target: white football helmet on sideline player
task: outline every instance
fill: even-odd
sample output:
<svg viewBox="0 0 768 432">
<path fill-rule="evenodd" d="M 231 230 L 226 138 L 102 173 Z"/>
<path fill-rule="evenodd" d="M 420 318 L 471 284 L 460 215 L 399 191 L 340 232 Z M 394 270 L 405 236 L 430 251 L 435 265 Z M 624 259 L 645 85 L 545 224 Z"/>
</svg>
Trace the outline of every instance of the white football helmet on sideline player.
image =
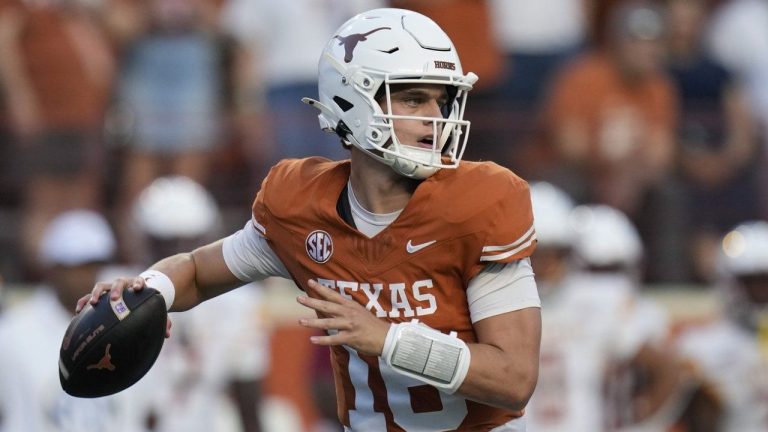
<svg viewBox="0 0 768 432">
<path fill-rule="evenodd" d="M 441 168 L 457 168 L 465 148 L 469 130 L 469 121 L 463 120 L 467 93 L 478 78 L 474 73 L 464 74 L 456 50 L 448 36 L 430 19 L 412 11 L 388 8 L 372 10 L 356 16 L 346 22 L 327 44 L 320 58 L 318 72 L 319 100 L 304 98 L 304 102 L 318 108 L 321 129 L 339 134 L 345 145 L 353 145 L 406 177 L 421 179 L 429 177 Z M 384 100 L 384 106 L 391 107 L 391 84 L 446 84 L 450 99 L 443 111 L 443 119 L 392 115 L 391 108 L 383 111 L 378 102 Z M 402 119 L 432 121 L 433 136 L 430 141 L 431 148 L 408 146 L 399 141 L 393 129 L 393 121 Z"/>
<path fill-rule="evenodd" d="M 575 208 L 571 215 L 571 224 L 578 234 L 574 247 L 576 254 L 582 265 L 597 269 L 614 269 L 618 271 L 633 271 L 639 269 L 643 254 L 643 246 L 642 241 L 636 228 L 626 215 L 619 210 L 605 205 L 582 205 Z"/>
<path fill-rule="evenodd" d="M 731 310 L 736 316 L 737 320 L 751 329 L 754 329 L 768 325 L 768 221 L 749 221 L 739 225 L 724 236 L 718 262 L 725 279 L 723 285 L 726 289 L 726 299 Z"/>
<path fill-rule="evenodd" d="M 575 206 L 571 197 L 561 189 L 548 182 L 531 182 L 530 189 L 535 227 L 539 246 L 570 248 L 575 240 L 576 234 L 570 223 L 570 215 Z"/>
<path fill-rule="evenodd" d="M 205 235 L 218 226 L 220 218 L 219 208 L 211 194 L 201 185 L 186 176 L 170 176 L 156 179 L 146 188 L 142 192 L 134 204 L 133 211 L 134 219 L 142 231 L 158 239 L 187 238 L 200 237 Z"/>
</svg>

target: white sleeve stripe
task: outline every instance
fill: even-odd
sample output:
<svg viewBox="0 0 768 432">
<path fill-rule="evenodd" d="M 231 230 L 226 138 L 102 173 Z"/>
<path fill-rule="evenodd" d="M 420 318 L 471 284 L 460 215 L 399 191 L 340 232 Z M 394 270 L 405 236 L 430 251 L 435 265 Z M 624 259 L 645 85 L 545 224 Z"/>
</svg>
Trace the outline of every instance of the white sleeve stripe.
<svg viewBox="0 0 768 432">
<path fill-rule="evenodd" d="M 531 235 L 529 240 L 516 248 L 509 251 L 505 253 L 493 255 L 485 255 L 480 257 L 480 261 L 497 261 L 502 260 L 514 255 L 530 246 L 536 239 L 535 233 Z"/>
<path fill-rule="evenodd" d="M 254 226 L 257 230 L 261 232 L 261 234 L 266 235 L 266 231 L 265 227 L 258 222 L 254 216 L 252 219 L 251 219 Z"/>
<path fill-rule="evenodd" d="M 487 246 L 483 247 L 482 252 L 497 252 L 506 250 L 518 246 L 522 242 L 526 240 L 534 231 L 534 226 L 532 225 L 525 233 L 512 243 L 507 245 L 497 246 Z"/>
</svg>

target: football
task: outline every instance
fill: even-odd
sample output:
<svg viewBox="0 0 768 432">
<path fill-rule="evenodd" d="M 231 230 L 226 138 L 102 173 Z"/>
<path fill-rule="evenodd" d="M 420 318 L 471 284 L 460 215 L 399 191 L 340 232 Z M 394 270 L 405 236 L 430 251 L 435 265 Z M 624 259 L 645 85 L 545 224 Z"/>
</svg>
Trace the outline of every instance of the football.
<svg viewBox="0 0 768 432">
<path fill-rule="evenodd" d="M 88 304 L 70 323 L 64 335 L 60 349 L 59 366 L 60 381 L 63 389 L 72 396 L 87 398 L 102 397 L 122 391 L 139 381 L 152 366 L 160 353 L 165 337 L 167 314 L 165 302 L 161 294 L 151 287 L 136 292 L 125 290 L 121 299 L 111 301 L 108 294 L 103 295 L 95 305 Z"/>
</svg>

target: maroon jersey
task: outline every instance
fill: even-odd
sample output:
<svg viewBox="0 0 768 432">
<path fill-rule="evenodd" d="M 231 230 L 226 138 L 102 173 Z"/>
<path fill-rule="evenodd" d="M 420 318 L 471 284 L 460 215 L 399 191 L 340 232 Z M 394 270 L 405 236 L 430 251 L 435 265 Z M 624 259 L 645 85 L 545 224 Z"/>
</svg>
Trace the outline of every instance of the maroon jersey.
<svg viewBox="0 0 768 432">
<path fill-rule="evenodd" d="M 306 290 L 307 281 L 312 278 L 358 302 L 382 320 L 395 323 L 414 319 L 443 332 L 455 331 L 461 339 L 469 343 L 476 342 L 467 303 L 466 290 L 469 282 L 486 264 L 518 260 L 529 256 L 535 247 L 532 211 L 527 183 L 506 169 L 489 162 L 464 162 L 455 170 L 443 169 L 420 184 L 408 204 L 395 221 L 373 238 L 369 238 L 345 222 L 337 212 L 337 203 L 349 178 L 349 161 L 333 162 L 318 158 L 284 161 L 275 166 L 265 180 L 253 206 L 254 222 L 301 289 Z M 339 346 L 331 349 L 337 392 L 339 418 L 343 424 L 355 430 L 403 431 L 421 429 L 476 431 L 487 430 L 520 416 L 520 412 L 500 409 L 440 392 L 435 388 L 395 372 L 379 358 L 362 355 L 347 347 Z"/>
</svg>

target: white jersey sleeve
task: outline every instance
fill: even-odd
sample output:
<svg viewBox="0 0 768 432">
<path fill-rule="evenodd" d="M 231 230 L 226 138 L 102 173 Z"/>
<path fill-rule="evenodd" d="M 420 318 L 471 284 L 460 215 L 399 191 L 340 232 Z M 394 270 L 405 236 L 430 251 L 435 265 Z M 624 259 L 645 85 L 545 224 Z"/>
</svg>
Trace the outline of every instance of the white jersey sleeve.
<svg viewBox="0 0 768 432">
<path fill-rule="evenodd" d="M 264 279 L 271 276 L 277 276 L 290 279 L 290 274 L 268 243 L 266 239 L 255 227 L 253 222 L 249 221 L 242 229 L 224 239 L 223 246 L 223 253 L 226 264 L 235 276 L 244 282 L 250 282 Z"/>
<path fill-rule="evenodd" d="M 488 265 L 470 281 L 467 291 L 467 298 L 472 322 L 474 323 L 486 318 L 504 313 L 531 307 L 540 307 L 541 303 L 538 293 L 533 270 L 530 263 L 530 259 L 526 258 L 508 263 L 496 263 Z"/>
</svg>

